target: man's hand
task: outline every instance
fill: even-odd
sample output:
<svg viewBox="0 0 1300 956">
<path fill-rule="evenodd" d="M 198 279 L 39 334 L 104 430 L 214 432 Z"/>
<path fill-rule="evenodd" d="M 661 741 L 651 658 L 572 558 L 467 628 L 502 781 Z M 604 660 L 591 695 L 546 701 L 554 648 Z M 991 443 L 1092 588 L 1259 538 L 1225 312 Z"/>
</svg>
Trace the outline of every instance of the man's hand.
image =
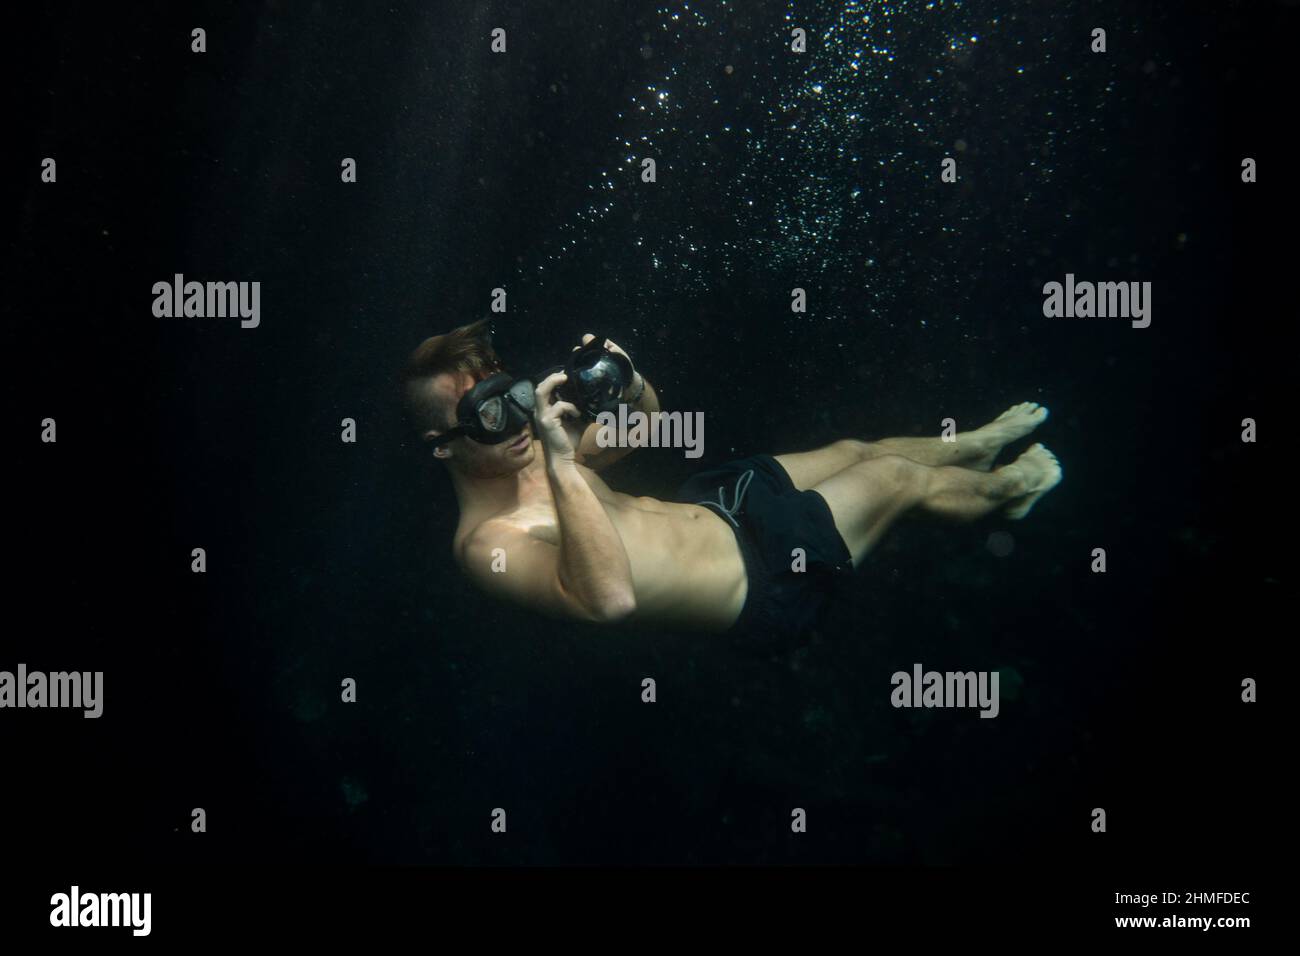
<svg viewBox="0 0 1300 956">
<path fill-rule="evenodd" d="M 554 394 L 556 387 L 568 379 L 564 372 L 557 372 L 547 377 L 535 387 L 536 412 L 535 419 L 539 438 L 549 459 L 575 461 L 576 448 L 580 437 L 566 419 L 577 420 L 580 416 L 578 409 L 571 403 L 558 399 Z"/>
</svg>

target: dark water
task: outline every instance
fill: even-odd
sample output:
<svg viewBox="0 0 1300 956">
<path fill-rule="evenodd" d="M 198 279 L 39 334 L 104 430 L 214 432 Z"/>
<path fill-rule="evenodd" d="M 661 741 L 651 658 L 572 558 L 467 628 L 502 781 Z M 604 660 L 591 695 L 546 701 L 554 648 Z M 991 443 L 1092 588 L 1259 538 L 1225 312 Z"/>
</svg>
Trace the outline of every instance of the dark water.
<svg viewBox="0 0 1300 956">
<path fill-rule="evenodd" d="M 1239 680 L 1269 673 L 1288 572 L 1275 483 L 1284 431 L 1279 293 L 1294 246 L 1274 99 L 1296 8 L 1269 4 L 659 2 L 209 6 L 202 13 L 149 4 L 25 34 L 28 180 L 39 156 L 59 157 L 59 187 L 23 186 L 8 327 L 13 622 L 0 665 L 105 670 L 106 718 L 6 714 L 10 811 L 31 842 L 146 860 L 488 863 L 946 863 L 1231 860 L 1269 836 L 1252 794 L 1268 792 L 1267 703 L 1240 705 Z M 706 458 L 642 451 L 609 473 L 615 489 L 666 497 L 695 467 L 853 437 L 934 434 L 948 415 L 966 429 L 1028 399 L 1053 410 L 1039 436 L 1061 459 L 1067 478 L 1022 525 L 905 523 L 866 561 L 854 590 L 795 653 L 741 654 L 707 635 L 560 625 L 478 599 L 452 568 L 449 545 L 456 518 L 449 482 L 401 430 L 394 370 L 420 338 L 482 316 L 499 285 L 510 307 L 495 319 L 497 348 L 521 370 L 552 363 L 588 331 L 608 333 L 628 350 L 671 408 L 706 412 Z M 940 669 L 1001 669 L 1001 717 L 890 708 L 889 674 L 918 662 Z M 147 289 L 173 275 L 262 281 L 262 324 L 152 318 Z M 1082 279 L 1153 282 L 1153 324 L 1042 318 L 1042 286 L 1070 271 Z M 1107 807 L 1117 837 L 1100 849 L 1086 826 L 1092 807 Z M 37 445 L 34 422 L 57 418 L 59 444 Z M 509 841 L 489 833 L 491 808 L 508 809 Z M 788 53 L 788 28 L 808 27 L 810 52 Z M 997 558 L 986 543 L 997 529 L 1013 535 L 1012 553 Z M 209 839 L 187 832 L 194 806 L 208 810 Z M 187 52 L 191 26 L 208 29 L 209 53 Z M 792 806 L 809 810 L 809 833 L 789 835 Z M 507 27 L 508 54 L 490 55 L 487 32 Z M 358 159 L 359 183 L 339 185 L 342 156 Z M 1261 444 L 1239 442 L 1245 416 L 1261 421 Z M 1260 183 L 1239 182 L 1245 155 L 1260 159 Z M 1087 51 L 1092 27 L 1108 29 L 1108 54 Z M 190 548 L 207 548 L 208 574 L 189 573 Z M 658 182 L 638 182 L 642 155 L 657 157 Z M 958 184 L 938 182 L 942 157 L 958 159 Z M 1109 573 L 1088 573 L 1092 548 L 1107 548 Z M 337 440 L 342 417 L 357 419 L 358 444 Z M 359 703 L 338 702 L 343 677 L 358 680 Z M 794 286 L 809 289 L 808 314 L 789 311 Z M 658 680 L 659 704 L 638 699 L 645 676 Z"/>
</svg>

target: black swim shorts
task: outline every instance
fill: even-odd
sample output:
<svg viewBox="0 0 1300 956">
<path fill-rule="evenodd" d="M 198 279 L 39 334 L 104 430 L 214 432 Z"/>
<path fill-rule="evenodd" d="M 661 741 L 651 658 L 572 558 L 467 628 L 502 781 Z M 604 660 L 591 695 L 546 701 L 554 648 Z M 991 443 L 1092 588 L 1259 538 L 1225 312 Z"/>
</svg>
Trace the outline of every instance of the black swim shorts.
<svg viewBox="0 0 1300 956">
<path fill-rule="evenodd" d="M 739 459 L 689 478 L 678 491 L 676 501 L 707 506 L 733 527 L 748 576 L 748 593 L 742 612 L 728 633 L 746 644 L 776 648 L 794 645 L 814 623 L 823 607 L 853 573 L 851 555 L 836 527 L 829 506 L 819 492 L 796 489 L 786 471 L 773 456 L 764 454 Z M 799 556 L 795 549 L 802 549 L 804 570 L 795 570 Z"/>
</svg>

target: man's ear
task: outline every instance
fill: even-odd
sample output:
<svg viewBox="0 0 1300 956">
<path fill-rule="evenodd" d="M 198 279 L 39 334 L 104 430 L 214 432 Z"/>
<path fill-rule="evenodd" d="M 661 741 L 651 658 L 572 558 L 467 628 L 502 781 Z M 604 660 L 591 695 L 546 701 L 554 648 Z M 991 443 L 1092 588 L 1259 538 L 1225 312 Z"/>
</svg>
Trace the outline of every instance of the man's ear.
<svg viewBox="0 0 1300 956">
<path fill-rule="evenodd" d="M 433 449 L 433 457 L 440 459 L 446 459 L 451 457 L 451 452 L 448 445 L 441 445 Z M 443 433 L 435 429 L 431 429 L 422 436 L 422 440 L 429 441 L 438 437 Z"/>
</svg>

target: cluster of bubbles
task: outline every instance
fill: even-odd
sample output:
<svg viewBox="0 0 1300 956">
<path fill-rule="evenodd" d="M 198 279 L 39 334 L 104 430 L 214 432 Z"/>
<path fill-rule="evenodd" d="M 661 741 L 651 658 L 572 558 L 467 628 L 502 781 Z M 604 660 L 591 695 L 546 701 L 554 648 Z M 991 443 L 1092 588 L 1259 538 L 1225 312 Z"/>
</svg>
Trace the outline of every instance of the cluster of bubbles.
<svg viewBox="0 0 1300 956">
<path fill-rule="evenodd" d="M 982 236 L 989 255 L 1020 256 L 1029 230 L 1006 222 L 1007 194 L 1027 205 L 1053 174 L 1062 143 L 1089 121 L 1055 115 L 1053 109 L 1074 107 L 1069 72 L 1051 65 L 1050 31 L 1061 28 L 1061 15 L 1018 0 L 979 10 L 955 0 L 841 0 L 832 4 L 788 3 L 777 9 L 738 0 L 683 0 L 658 7 L 656 27 L 642 32 L 639 62 L 646 68 L 613 120 L 608 166 L 595 170 L 584 200 L 520 269 L 520 280 L 539 283 L 566 274 L 614 274 L 625 299 L 707 291 L 726 281 L 762 273 L 814 285 L 841 310 L 888 320 L 901 297 L 945 299 L 945 290 L 977 274 L 984 260 L 965 251 L 961 261 L 946 260 L 958 237 Z M 939 185 L 940 161 L 947 155 L 975 170 L 1014 147 L 1022 177 L 1014 183 L 971 171 L 962 185 Z M 642 160 L 648 156 L 656 162 L 656 183 L 642 182 Z M 795 28 L 806 32 L 806 53 L 790 50 Z M 997 53 L 981 55 L 989 33 L 998 38 Z"/>
</svg>

